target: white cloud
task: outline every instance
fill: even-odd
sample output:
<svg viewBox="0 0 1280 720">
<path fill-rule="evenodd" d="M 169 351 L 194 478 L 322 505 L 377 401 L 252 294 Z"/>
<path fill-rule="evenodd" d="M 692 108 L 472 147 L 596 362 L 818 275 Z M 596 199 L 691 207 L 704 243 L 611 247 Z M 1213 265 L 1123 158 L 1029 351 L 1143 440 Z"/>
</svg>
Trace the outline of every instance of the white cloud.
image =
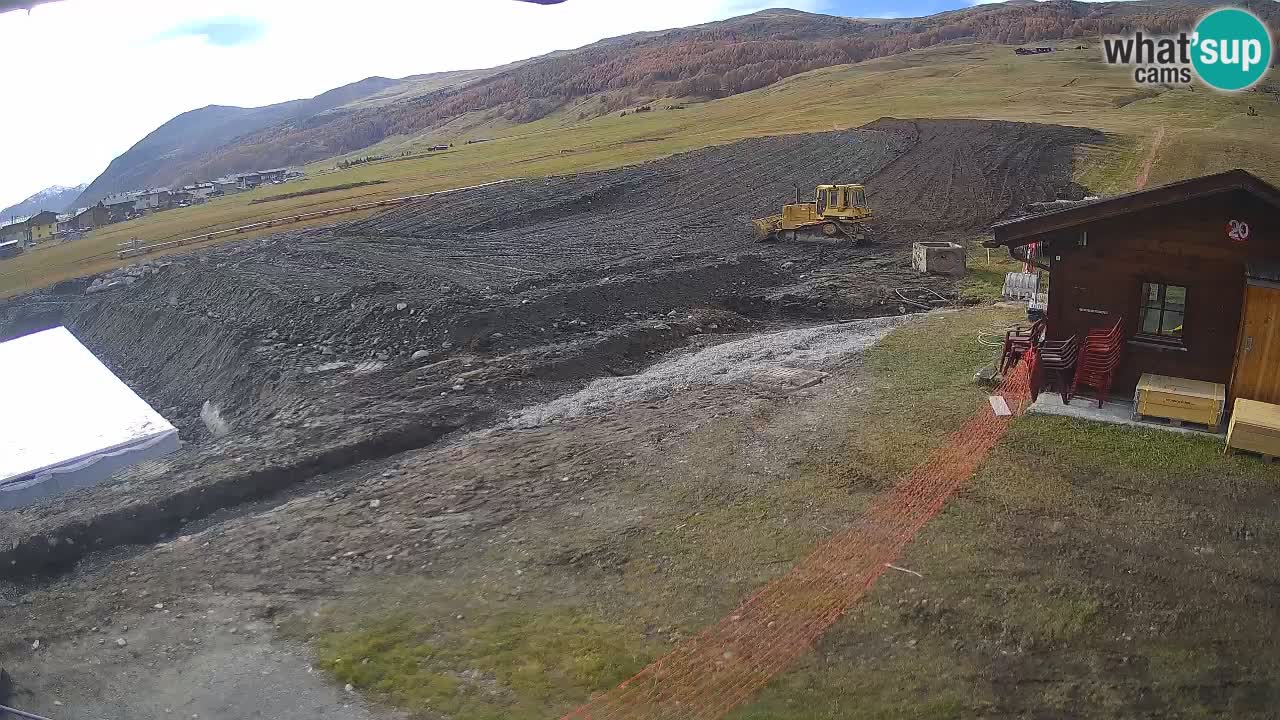
<svg viewBox="0 0 1280 720">
<path fill-rule="evenodd" d="M 767 0 L 649 0 L 642 2 L 571 0 L 560 5 L 542 6 L 510 0 L 468 0 L 464 2 L 369 0 L 335 5 L 307 0 L 220 0 L 214 4 L 165 0 L 66 0 L 37 6 L 30 12 L 0 13 L 0 45 L 4 54 L 4 111 L 0 113 L 0 207 L 52 184 L 73 184 L 93 179 L 115 157 L 174 115 L 210 104 L 256 106 L 309 96 L 373 75 L 395 77 L 443 70 L 488 67 L 621 34 L 683 26 L 742 14 L 775 5 Z M 228 18 L 258 23 L 262 33 L 246 44 L 214 45 L 206 35 L 184 32 L 208 21 Z M 817 0 L 786 3 L 813 9 Z"/>
</svg>

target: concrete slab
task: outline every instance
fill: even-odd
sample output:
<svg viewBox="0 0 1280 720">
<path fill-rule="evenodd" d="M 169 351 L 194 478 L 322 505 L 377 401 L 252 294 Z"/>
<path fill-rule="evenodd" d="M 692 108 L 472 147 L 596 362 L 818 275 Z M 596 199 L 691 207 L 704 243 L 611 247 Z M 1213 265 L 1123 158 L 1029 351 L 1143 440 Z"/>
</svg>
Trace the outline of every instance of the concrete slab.
<svg viewBox="0 0 1280 720">
<path fill-rule="evenodd" d="M 1060 394 L 1052 392 L 1043 392 L 1028 409 L 1028 414 L 1059 416 L 1091 421 L 1200 436 L 1213 436 L 1225 438 L 1225 434 L 1221 432 L 1208 432 L 1185 426 L 1177 427 L 1167 424 L 1137 420 L 1133 416 L 1134 408 L 1133 402 L 1124 400 L 1104 402 L 1103 407 L 1099 408 L 1095 399 L 1084 397 L 1073 398 L 1071 405 L 1063 405 Z"/>
</svg>

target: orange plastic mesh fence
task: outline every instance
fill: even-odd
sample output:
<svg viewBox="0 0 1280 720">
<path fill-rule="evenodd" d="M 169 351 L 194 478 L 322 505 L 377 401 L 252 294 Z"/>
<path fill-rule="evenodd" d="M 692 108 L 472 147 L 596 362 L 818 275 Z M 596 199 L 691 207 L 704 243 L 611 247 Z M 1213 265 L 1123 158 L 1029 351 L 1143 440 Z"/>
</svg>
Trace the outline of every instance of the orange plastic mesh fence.
<svg viewBox="0 0 1280 720">
<path fill-rule="evenodd" d="M 943 508 L 948 499 L 968 480 L 1005 433 L 1012 417 L 997 415 L 985 405 L 894 488 L 878 496 L 852 527 L 826 540 L 788 573 L 770 582 L 719 623 L 684 642 L 628 680 L 565 716 L 563 720 L 665 719 L 718 719 L 745 701 L 803 654 L 866 592 L 918 531 Z M 1015 416 L 1024 412 L 1028 395 L 1027 365 L 1021 363 L 998 390 Z"/>
</svg>

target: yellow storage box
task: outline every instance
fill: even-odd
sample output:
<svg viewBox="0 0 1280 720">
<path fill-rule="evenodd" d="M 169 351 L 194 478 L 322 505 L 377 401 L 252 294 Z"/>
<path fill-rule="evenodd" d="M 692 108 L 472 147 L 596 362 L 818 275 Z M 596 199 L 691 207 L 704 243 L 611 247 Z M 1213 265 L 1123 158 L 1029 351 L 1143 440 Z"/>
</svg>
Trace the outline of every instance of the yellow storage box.
<svg viewBox="0 0 1280 720">
<path fill-rule="evenodd" d="M 1238 398 L 1235 403 L 1233 415 L 1229 426 L 1227 438 L 1227 447 L 1231 449 L 1240 449 L 1259 453 L 1270 458 L 1280 457 L 1280 405 L 1269 404 L 1242 398 Z"/>
<path fill-rule="evenodd" d="M 1135 414 L 1140 417 L 1153 417 L 1171 420 L 1176 425 L 1184 422 L 1201 423 L 1214 430 L 1221 422 L 1226 402 L 1226 387 L 1221 384 L 1150 374 L 1144 374 L 1139 381 L 1135 396 Z"/>
</svg>

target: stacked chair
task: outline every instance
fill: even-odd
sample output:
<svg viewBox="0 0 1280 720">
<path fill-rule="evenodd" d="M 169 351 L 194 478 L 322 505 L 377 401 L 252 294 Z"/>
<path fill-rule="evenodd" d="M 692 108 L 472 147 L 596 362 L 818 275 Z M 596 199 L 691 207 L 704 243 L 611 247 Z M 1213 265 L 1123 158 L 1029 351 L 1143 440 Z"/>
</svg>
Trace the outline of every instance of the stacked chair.
<svg viewBox="0 0 1280 720">
<path fill-rule="evenodd" d="M 1122 317 L 1110 329 L 1090 331 L 1082 344 L 1076 336 L 1060 341 L 1049 341 L 1044 337 L 1045 324 L 1040 320 L 1030 328 L 1017 327 L 1007 332 L 1002 352 L 1000 371 L 1005 373 L 1023 359 L 1027 361 L 1030 372 L 1030 395 L 1033 402 L 1047 384 L 1055 385 L 1065 404 L 1069 404 L 1082 387 L 1093 388 L 1100 408 L 1108 396 L 1116 371 L 1120 364 L 1124 345 Z"/>
<path fill-rule="evenodd" d="M 1002 375 L 1010 368 L 1016 366 L 1019 360 L 1023 358 L 1032 358 L 1030 351 L 1042 341 L 1046 325 L 1044 320 L 1038 320 L 1029 328 L 1017 327 L 1007 331 L 1001 355 L 1000 370 Z"/>
<path fill-rule="evenodd" d="M 1122 317 L 1110 330 L 1094 330 L 1089 332 L 1078 353 L 1079 356 L 1070 395 L 1078 395 L 1080 387 L 1089 387 L 1094 389 L 1099 409 L 1101 408 L 1108 395 L 1116 370 L 1120 364 L 1124 343 Z M 1064 394 L 1064 401 L 1069 401 Z"/>
<path fill-rule="evenodd" d="M 1030 393 L 1031 401 L 1035 401 L 1044 386 L 1046 374 L 1052 373 L 1057 381 L 1057 388 L 1061 395 L 1064 404 L 1070 404 L 1075 389 L 1073 373 L 1076 369 L 1079 355 L 1079 345 L 1076 335 L 1064 341 L 1044 341 L 1037 346 L 1031 356 Z"/>
</svg>

